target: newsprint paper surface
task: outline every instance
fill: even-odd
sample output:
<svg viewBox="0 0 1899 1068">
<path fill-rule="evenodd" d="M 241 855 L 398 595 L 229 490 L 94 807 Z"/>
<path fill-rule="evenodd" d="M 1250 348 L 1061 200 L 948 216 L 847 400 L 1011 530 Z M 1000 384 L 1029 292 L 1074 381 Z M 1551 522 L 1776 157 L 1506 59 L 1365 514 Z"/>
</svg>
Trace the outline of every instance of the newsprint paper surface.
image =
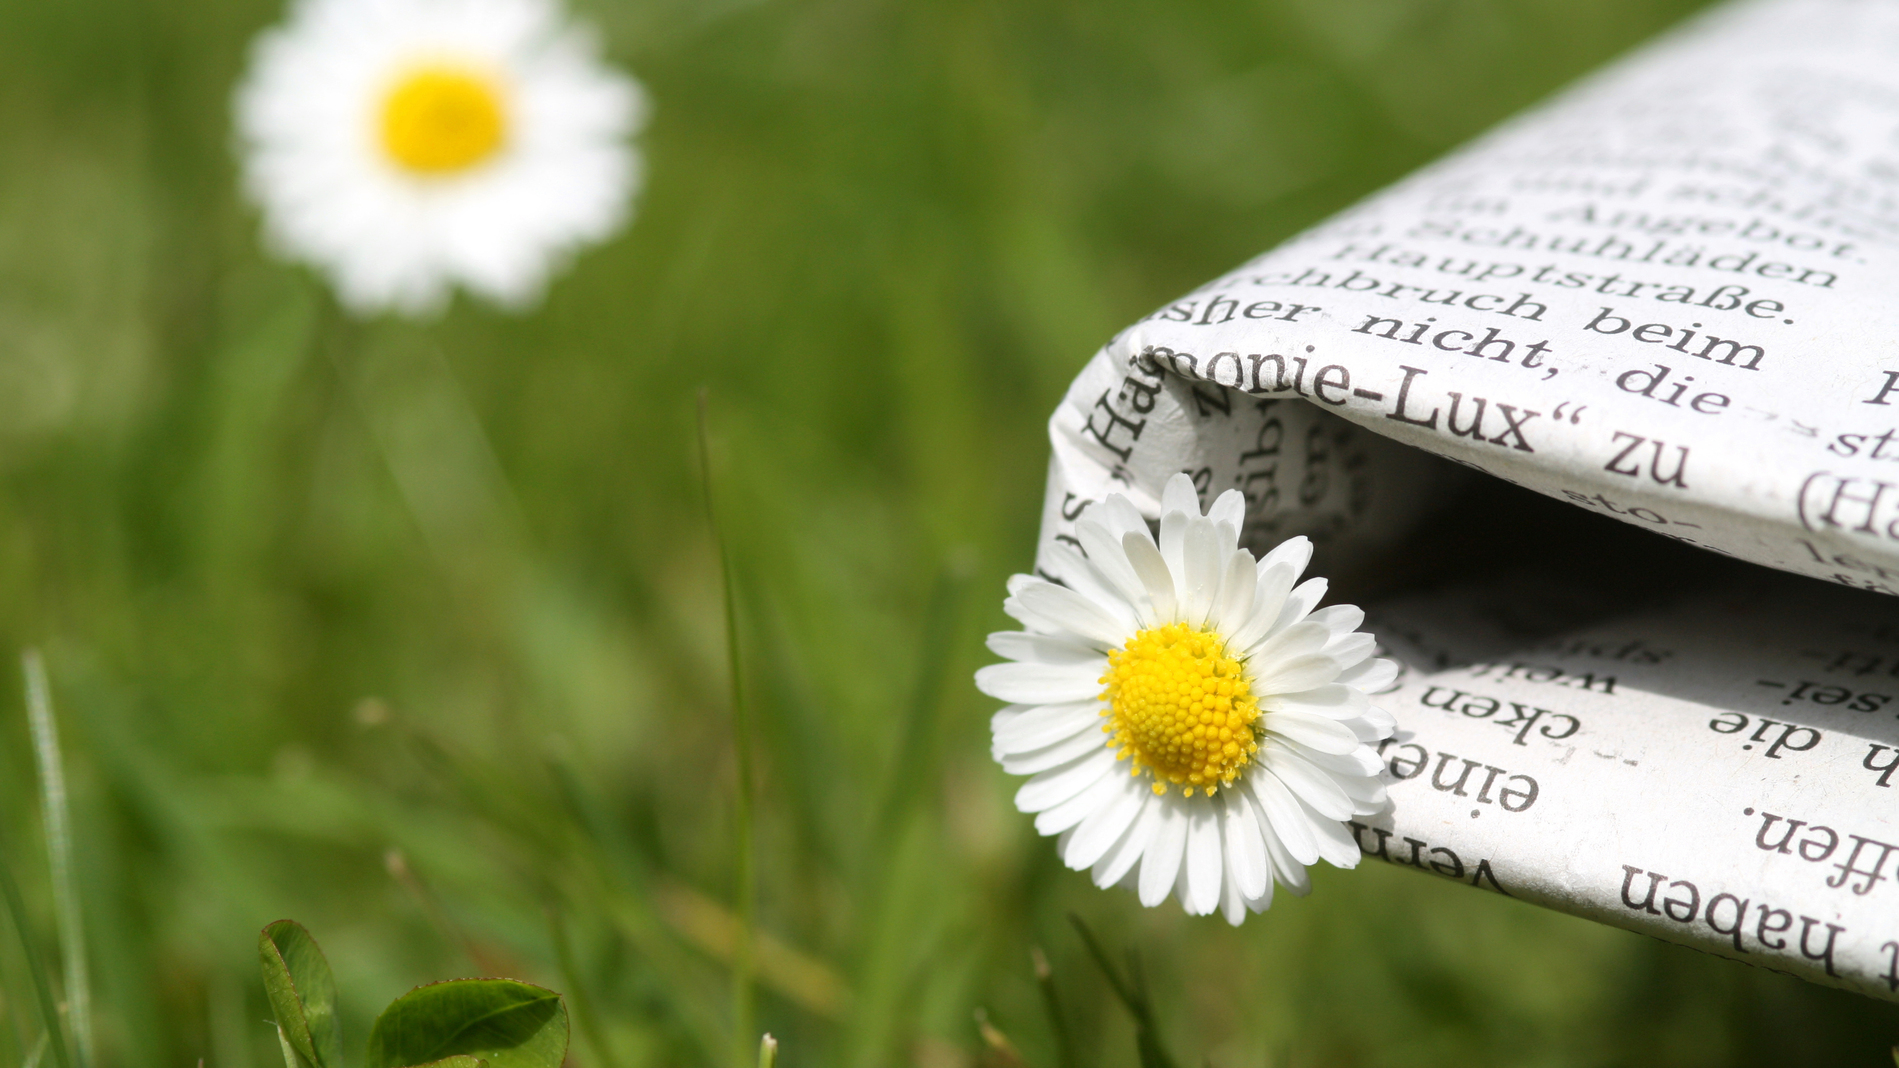
<svg viewBox="0 0 1899 1068">
<path fill-rule="evenodd" d="M 1050 423 L 1053 450 L 1040 562 L 1094 500 L 1121 491 L 1154 515 L 1167 476 L 1189 471 L 1207 499 L 1230 487 L 1247 494 L 1249 545 L 1310 533 L 1335 557 L 1388 552 L 1446 490 L 1432 453 L 1603 516 L 1806 579 L 1747 571 L 1763 581 L 1559 633 L 1514 631 L 1482 611 L 1482 591 L 1415 598 L 1373 611 L 1371 626 L 1407 673 L 1381 701 L 1401 727 L 1384 749 L 1394 805 L 1356 828 L 1367 856 L 1878 997 L 1899 1001 L 1899 603 L 1836 587 L 1899 595 L 1899 7 L 1879 0 L 1755 0 L 1721 8 L 1445 160 L 1151 314 L 1110 341 L 1085 368 Z"/>
</svg>

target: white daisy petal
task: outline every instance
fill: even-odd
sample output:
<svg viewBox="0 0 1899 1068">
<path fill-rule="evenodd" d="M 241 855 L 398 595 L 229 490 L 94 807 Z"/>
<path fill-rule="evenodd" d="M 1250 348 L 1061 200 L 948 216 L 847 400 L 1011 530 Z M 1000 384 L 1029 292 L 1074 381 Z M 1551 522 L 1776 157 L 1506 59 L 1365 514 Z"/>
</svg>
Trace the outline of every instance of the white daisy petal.
<svg viewBox="0 0 1899 1068">
<path fill-rule="evenodd" d="M 1237 891 L 1243 898 L 1256 899 L 1269 890 L 1271 880 L 1270 863 L 1260 831 L 1254 808 L 1234 791 L 1224 791 L 1218 796 L 1224 807 L 1223 826 L 1228 872 L 1235 882 Z"/>
<path fill-rule="evenodd" d="M 1058 543 L 1050 549 L 1050 560 L 1063 583 L 1115 619 L 1118 634 L 1124 634 L 1140 628 L 1143 623 L 1123 592 L 1091 561 L 1066 543 Z"/>
<path fill-rule="evenodd" d="M 1253 677 L 1254 691 L 1270 693 L 1302 691 L 1325 685 L 1335 680 L 1340 670 L 1337 661 L 1322 654 L 1313 654 L 1275 662 Z"/>
<path fill-rule="evenodd" d="M 1239 490 L 1229 489 L 1221 494 L 1207 511 L 1207 518 L 1216 525 L 1231 528 L 1231 533 L 1227 536 L 1236 543 L 1238 533 L 1245 524 L 1245 497 Z M 1229 552 L 1234 548 L 1235 544 L 1230 543 L 1224 546 Z"/>
<path fill-rule="evenodd" d="M 1241 649 L 1250 648 L 1266 635 L 1275 624 L 1297 577 L 1297 572 L 1289 565 L 1280 564 L 1268 569 L 1259 569 L 1253 604 L 1247 621 L 1236 628 L 1231 638 L 1231 645 Z"/>
<path fill-rule="evenodd" d="M 1027 662 L 1010 662 L 985 666 L 976 672 L 975 681 L 979 690 L 999 700 L 1029 704 L 1053 704 L 1083 701 L 1097 696 L 1101 691 L 1099 666 L 1087 664 L 1047 664 Z"/>
<path fill-rule="evenodd" d="M 1035 820 L 1035 826 L 1039 834 L 1046 836 L 1056 835 L 1073 827 L 1112 798 L 1123 787 L 1115 775 L 1109 774 L 1097 779 L 1079 794 L 1038 814 Z"/>
<path fill-rule="evenodd" d="M 1135 533 L 1153 543 L 1153 536 L 1147 521 L 1124 495 L 1112 494 L 1096 508 L 1093 517 L 1104 525 L 1117 542 L 1123 534 Z"/>
<path fill-rule="evenodd" d="M 1139 897 L 1144 906 L 1153 907 L 1165 900 L 1174 887 L 1185 851 L 1188 827 L 1185 806 L 1170 796 L 1156 799 L 1162 803 L 1154 806 L 1158 819 L 1150 842 L 1141 859 L 1139 881 Z"/>
<path fill-rule="evenodd" d="M 1354 803 L 1334 778 L 1284 748 L 1274 747 L 1266 751 L 1264 765 L 1300 799 L 1326 819 L 1341 821 L 1349 819 L 1354 813 Z"/>
<path fill-rule="evenodd" d="M 1173 575 L 1156 545 L 1143 534 L 1128 533 L 1123 535 L 1123 546 L 1131 566 L 1143 584 L 1157 618 L 1170 621 L 1176 615 L 1178 603 Z"/>
<path fill-rule="evenodd" d="M 1217 594 L 1225 563 L 1220 549 L 1218 533 L 1213 524 L 1204 519 L 1189 519 L 1182 539 L 1180 607 L 1179 612 L 1182 619 L 1195 629 L 1204 629 Z"/>
<path fill-rule="evenodd" d="M 1241 925 L 1249 911 L 1246 899 L 1239 891 L 1230 870 L 1226 874 L 1221 892 L 1220 909 L 1222 916 L 1231 926 L 1236 927 Z"/>
<path fill-rule="evenodd" d="M 1141 806 L 1127 832 L 1111 846 L 1095 864 L 1091 873 L 1096 886 L 1105 889 L 1119 884 L 1135 870 L 1162 819 L 1160 809 L 1164 807 L 1166 799 L 1153 794 L 1144 786 L 1140 786 Z"/>
<path fill-rule="evenodd" d="M 1112 770 L 1115 761 L 1113 753 L 1102 747 L 1055 769 L 1037 774 L 1017 790 L 1014 801 L 1018 810 L 1027 813 L 1041 812 L 1073 798 Z"/>
<path fill-rule="evenodd" d="M 1091 701 L 1071 704 L 1040 706 L 1030 709 L 1005 724 L 992 728 L 992 750 L 1003 755 L 1028 752 L 1054 744 L 1084 731 L 1097 733 L 1101 722 L 1099 702 Z"/>
<path fill-rule="evenodd" d="M 1342 822 L 1326 818 L 1309 806 L 1305 806 L 1308 819 L 1307 826 L 1313 832 L 1321 859 L 1334 866 L 1343 869 L 1355 868 L 1363 855 L 1352 833 Z"/>
<path fill-rule="evenodd" d="M 1187 577 L 1184 560 L 1186 531 L 1198 517 L 1182 511 L 1168 511 L 1161 516 L 1158 546 L 1178 591 L 1181 605 L 1186 605 L 1188 593 L 1186 586 Z"/>
<path fill-rule="evenodd" d="M 1369 694 L 1379 693 L 1395 682 L 1399 671 L 1398 665 L 1392 660 L 1380 658 L 1366 660 L 1342 672 L 1338 682 L 1355 688 Z"/>
<path fill-rule="evenodd" d="M 1312 543 L 1306 536 L 1296 536 L 1283 542 L 1260 559 L 1258 569 L 1261 575 L 1276 567 L 1284 566 L 1289 570 L 1295 583 L 1309 564 L 1314 548 Z"/>
<path fill-rule="evenodd" d="M 1305 811 L 1290 792 L 1276 776 L 1268 772 L 1249 776 L 1247 782 L 1252 788 L 1254 798 L 1259 801 L 1267 823 L 1291 856 L 1301 864 L 1310 865 L 1319 858 L 1318 846 Z"/>
<path fill-rule="evenodd" d="M 1111 613 L 1076 591 L 1047 581 L 1039 581 L 1026 585 L 1004 604 L 1005 610 L 1028 626 L 1044 633 L 1068 633 L 1110 648 L 1125 640 L 1127 630 Z"/>
<path fill-rule="evenodd" d="M 1361 632 L 1336 635 L 1325 645 L 1323 652 L 1338 662 L 1341 666 L 1355 666 L 1371 656 L 1376 647 L 1376 640 L 1372 635 Z"/>
<path fill-rule="evenodd" d="M 1105 738 L 1097 730 L 1080 732 L 1049 746 L 1021 753 L 1001 754 L 996 757 L 1006 773 L 1014 775 L 1030 775 L 1056 768 L 1092 751 L 1105 748 Z"/>
<path fill-rule="evenodd" d="M 1257 591 L 1257 578 L 1250 554 L 1242 550 L 1232 550 L 1228 552 L 1227 563 L 1219 583 L 1219 593 L 1209 618 L 1209 626 L 1218 631 L 1233 635 L 1243 623 L 1249 620 Z"/>
<path fill-rule="evenodd" d="M 1360 742 L 1366 744 L 1376 742 L 1388 737 L 1394 724 L 1386 725 L 1367 717 L 1356 717 L 1342 722 L 1351 729 Z"/>
<path fill-rule="evenodd" d="M 1189 914 L 1210 915 L 1218 907 L 1224 868 L 1224 851 L 1219 814 L 1209 797 L 1187 806 L 1188 828 L 1184 867 L 1188 897 L 1184 903 Z"/>
<path fill-rule="evenodd" d="M 1273 711 L 1296 711 L 1338 720 L 1343 720 L 1364 716 L 1372 707 L 1369 699 L 1361 691 L 1336 683 L 1304 691 L 1275 695 L 1261 705 Z"/>
<path fill-rule="evenodd" d="M 1153 796 L 1145 784 L 1124 774 L 1118 767 L 1115 773 L 1123 788 L 1101 808 L 1087 816 L 1074 830 L 1061 855 L 1066 865 L 1075 870 L 1090 868 L 1103 858 L 1115 844 L 1123 839 L 1133 827 L 1142 810 L 1145 798 Z"/>
<path fill-rule="evenodd" d="M 1245 652 L 1249 660 L 1269 664 L 1319 653 L 1332 638 L 1331 631 L 1320 622 L 1306 620 L 1280 630 Z"/>
<path fill-rule="evenodd" d="M 1353 816 L 1362 816 L 1376 813 L 1385 809 L 1389 802 L 1387 787 L 1378 779 L 1341 777 L 1336 780 L 1341 789 L 1353 800 Z"/>
<path fill-rule="evenodd" d="M 1302 896 L 1309 891 L 1310 885 L 1306 865 L 1297 859 L 1286 845 L 1285 838 L 1273 825 L 1271 818 L 1256 792 L 1249 790 L 1246 795 L 1247 799 L 1255 808 L 1255 815 L 1259 822 L 1262 841 L 1266 847 L 1275 880 L 1297 896 Z"/>
<path fill-rule="evenodd" d="M 1322 752 L 1335 753 L 1350 753 L 1360 746 L 1359 740 L 1349 727 L 1336 721 L 1319 716 L 1289 711 L 1266 712 L 1260 719 L 1269 734 L 1277 734 Z"/>
<path fill-rule="evenodd" d="M 1032 705 L 1018 705 L 1012 704 L 1004 707 L 992 715 L 990 723 L 992 732 L 1000 731 L 1020 718 L 1025 714 L 1040 707 Z"/>
<path fill-rule="evenodd" d="M 1314 578 L 1301 583 L 1291 591 L 1270 633 L 1297 623 L 1310 613 L 1323 598 L 1329 584 L 1325 578 Z"/>
<path fill-rule="evenodd" d="M 1104 672 L 1108 664 L 1099 650 L 1052 635 L 1006 631 L 991 633 L 986 640 L 987 647 L 996 654 L 1010 660 L 1056 665 L 1090 663 L 1098 665 Z"/>
<path fill-rule="evenodd" d="M 1335 636 L 1345 635 L 1357 630 L 1364 620 L 1365 613 L 1356 606 L 1343 604 L 1330 606 L 1313 612 L 1307 617 L 1307 621 L 1321 623 Z"/>
<path fill-rule="evenodd" d="M 1161 508 L 1163 516 L 1170 513 L 1181 513 L 1199 517 L 1201 513 L 1198 493 L 1191 478 L 1183 473 L 1176 473 L 1169 478 L 1163 489 Z"/>
<path fill-rule="evenodd" d="M 1341 754 L 1321 752 L 1290 739 L 1284 739 L 1284 744 L 1309 762 L 1335 775 L 1346 777 L 1375 777 L 1383 773 L 1385 766 L 1383 760 L 1372 747 L 1364 745 L 1359 746 L 1349 753 Z"/>
<path fill-rule="evenodd" d="M 1129 562 L 1119 534 L 1098 522 L 1084 520 L 1076 526 L 1076 535 L 1089 559 L 1136 613 L 1142 626 L 1152 626 L 1156 621 L 1145 588 Z"/>
<path fill-rule="evenodd" d="M 1269 878 L 1264 892 L 1258 898 L 1248 898 L 1245 903 L 1248 910 L 1252 912 L 1265 912 L 1271 905 L 1274 892 L 1274 880 Z"/>
</svg>

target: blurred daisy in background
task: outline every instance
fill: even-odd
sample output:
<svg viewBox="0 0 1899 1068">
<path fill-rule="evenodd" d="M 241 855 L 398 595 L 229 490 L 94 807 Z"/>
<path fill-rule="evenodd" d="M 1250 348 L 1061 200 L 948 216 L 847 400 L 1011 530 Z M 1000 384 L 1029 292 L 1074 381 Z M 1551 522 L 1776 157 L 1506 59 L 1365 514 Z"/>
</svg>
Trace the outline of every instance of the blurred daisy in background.
<svg viewBox="0 0 1899 1068">
<path fill-rule="evenodd" d="M 1238 545 L 1245 499 L 1228 490 L 1203 517 L 1191 479 L 1178 474 L 1165 486 L 1157 543 L 1140 513 L 1123 495 L 1110 495 L 1076 525 L 1082 551 L 1058 544 L 1052 561 L 1064 585 L 1024 574 L 1013 577 L 1003 609 L 1027 629 L 990 635 L 989 648 L 1011 662 L 980 669 L 976 684 L 989 696 L 1012 703 L 993 719 L 993 754 L 1009 773 L 1032 775 L 1015 798 L 1073 869 L 1091 868 L 1097 886 L 1128 885 L 1151 908 L 1173 894 L 1192 915 L 1221 911 L 1232 925 L 1270 906 L 1275 880 L 1297 895 L 1310 889 L 1306 867 L 1322 858 L 1340 868 L 1355 867 L 1361 852 L 1344 821 L 1380 810 L 1386 801 L 1373 742 L 1391 736 L 1395 722 L 1367 698 L 1395 679 L 1396 665 L 1373 657 L 1373 636 L 1357 631 L 1364 612 L 1345 604 L 1314 611 L 1327 586 L 1322 578 L 1295 585 L 1312 555 L 1309 540 L 1295 537 L 1258 560 Z"/>
<path fill-rule="evenodd" d="M 520 308 L 537 301 L 551 272 L 579 247 L 608 237 L 621 223 L 640 178 L 640 159 L 628 141 L 643 123 L 647 107 L 638 83 L 599 62 L 590 37 L 570 23 L 550 0 L 300 0 L 284 24 L 261 35 L 235 101 L 247 190 L 263 209 L 269 239 L 278 252 L 327 271 L 343 303 L 360 314 L 388 310 L 414 315 L 439 310 L 456 284 L 507 307 Z"/>
</svg>

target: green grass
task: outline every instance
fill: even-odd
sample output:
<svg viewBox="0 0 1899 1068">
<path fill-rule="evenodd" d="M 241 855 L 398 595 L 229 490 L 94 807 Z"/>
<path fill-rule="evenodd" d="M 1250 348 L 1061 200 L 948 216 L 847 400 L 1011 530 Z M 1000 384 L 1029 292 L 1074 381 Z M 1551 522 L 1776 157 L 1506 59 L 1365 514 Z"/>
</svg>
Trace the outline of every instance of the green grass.
<svg viewBox="0 0 1899 1068">
<path fill-rule="evenodd" d="M 583 1068 L 723 1064 L 759 1040 L 733 1027 L 735 955 L 756 962 L 758 1019 L 787 1067 L 1007 1064 L 974 1015 L 1035 1067 L 1135 1065 L 1135 1029 L 1066 917 L 1081 914 L 1116 968 L 1138 951 L 1158 1038 L 1182 1066 L 1880 1064 L 1899 1029 L 1884 1007 L 1377 865 L 1318 874 L 1311 899 L 1285 899 L 1240 931 L 1094 890 L 1036 838 L 986 751 L 989 705 L 967 682 L 999 615 L 1001 579 L 1030 560 L 1045 467 L 1044 421 L 1073 372 L 1117 327 L 1460 142 L 1687 13 L 1688 0 L 1279 0 L 1087 4 L 1072 0 L 597 0 L 584 5 L 614 55 L 652 90 L 651 181 L 631 229 L 580 260 L 537 313 L 516 319 L 462 303 L 434 325 L 345 321 L 315 278 L 260 255 L 256 221 L 235 196 L 227 102 L 250 36 L 279 13 L 258 0 L 9 0 L 0 19 L 0 647 L 44 651 L 63 745 L 99 1067 L 267 1068 L 279 1056 L 256 966 L 257 930 L 286 915 L 310 926 L 344 983 L 345 1049 L 360 1049 L 376 1009 L 420 982 L 493 970 L 569 993 Z M 0 1066 L 67 1063 L 66 1044 L 39 1053 L 38 979 L 70 1007 L 24 699 L 0 700 L 0 835 L 32 949 L 0 931 Z M 754 748 L 757 938 L 739 926 L 737 778 L 720 559 L 705 519 L 693 395 L 703 385 Z M 1064 1065 L 1045 1009 L 1052 988 L 1073 1050 Z"/>
</svg>

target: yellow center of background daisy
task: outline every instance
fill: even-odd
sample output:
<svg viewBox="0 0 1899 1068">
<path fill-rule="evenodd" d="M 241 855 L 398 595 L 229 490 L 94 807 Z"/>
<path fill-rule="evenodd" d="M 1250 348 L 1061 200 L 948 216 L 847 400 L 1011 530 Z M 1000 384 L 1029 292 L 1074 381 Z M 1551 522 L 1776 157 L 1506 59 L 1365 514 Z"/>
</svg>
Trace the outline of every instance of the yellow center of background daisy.
<svg viewBox="0 0 1899 1068">
<path fill-rule="evenodd" d="M 1123 648 L 1109 653 L 1109 670 L 1100 680 L 1107 688 L 1100 697 L 1110 705 L 1102 714 L 1113 718 L 1102 729 L 1111 735 L 1108 745 L 1133 762 L 1132 774 L 1152 773 L 1154 793 L 1165 793 L 1168 783 L 1180 785 L 1188 797 L 1198 788 L 1210 796 L 1218 786 L 1232 783 L 1258 750 L 1255 727 L 1260 711 L 1240 663 L 1228 655 L 1221 636 L 1178 623 L 1139 631 Z"/>
<path fill-rule="evenodd" d="M 395 162 L 409 170 L 423 175 L 442 176 L 469 169 L 492 156 L 501 148 L 506 135 L 507 117 L 499 89 L 492 79 L 459 67 L 437 66 L 417 69 L 397 82 L 384 101 L 381 116 L 382 147 Z"/>
</svg>

